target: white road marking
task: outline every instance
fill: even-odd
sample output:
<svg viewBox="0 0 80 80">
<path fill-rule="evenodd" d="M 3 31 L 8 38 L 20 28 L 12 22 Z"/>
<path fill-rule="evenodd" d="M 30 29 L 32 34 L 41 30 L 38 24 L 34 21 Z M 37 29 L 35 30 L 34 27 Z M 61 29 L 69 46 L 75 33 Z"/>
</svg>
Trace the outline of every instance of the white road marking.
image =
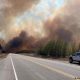
<svg viewBox="0 0 80 80">
<path fill-rule="evenodd" d="M 49 66 L 36 62 L 35 62 L 32 60 L 28 58 L 26 60 L 30 61 L 43 67 L 56 72 L 61 74 L 70 78 L 75 79 L 75 77 L 73 75 L 66 73 L 65 72 L 58 69 L 49 67 Z"/>
<path fill-rule="evenodd" d="M 55 61 L 44 59 L 42 59 L 38 58 L 40 59 L 36 58 L 27 56 L 27 57 L 32 59 L 39 60 L 47 62 L 60 64 L 67 66 L 71 68 L 71 67 L 77 70 L 80 70 L 80 66 L 74 65 L 75 64 L 64 63 L 60 61 L 56 61 L 55 59 Z"/>
<path fill-rule="evenodd" d="M 18 80 L 17 74 L 13 63 L 12 57 L 10 56 L 13 69 L 15 77 L 16 80 Z"/>
</svg>

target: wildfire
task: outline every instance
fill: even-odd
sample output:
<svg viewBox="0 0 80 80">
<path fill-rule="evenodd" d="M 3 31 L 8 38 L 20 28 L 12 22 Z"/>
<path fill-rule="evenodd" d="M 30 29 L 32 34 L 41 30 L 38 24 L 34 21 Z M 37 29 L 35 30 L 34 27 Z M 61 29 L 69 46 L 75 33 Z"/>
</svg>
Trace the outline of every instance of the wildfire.
<svg viewBox="0 0 80 80">
<path fill-rule="evenodd" d="M 41 0 L 38 4 L 33 7 L 28 11 L 24 10 L 26 11 L 24 12 L 20 15 L 15 17 L 11 25 L 12 25 L 12 29 L 16 31 L 17 32 L 21 32 L 19 31 L 23 30 L 27 31 L 29 35 L 31 35 L 35 37 L 44 37 L 46 34 L 44 29 L 44 25 L 43 25 L 45 21 L 49 19 L 52 20 L 54 19 L 52 18 L 55 18 L 58 14 L 59 16 L 59 14 L 62 10 L 64 6 L 65 2 L 64 0 Z"/>
</svg>

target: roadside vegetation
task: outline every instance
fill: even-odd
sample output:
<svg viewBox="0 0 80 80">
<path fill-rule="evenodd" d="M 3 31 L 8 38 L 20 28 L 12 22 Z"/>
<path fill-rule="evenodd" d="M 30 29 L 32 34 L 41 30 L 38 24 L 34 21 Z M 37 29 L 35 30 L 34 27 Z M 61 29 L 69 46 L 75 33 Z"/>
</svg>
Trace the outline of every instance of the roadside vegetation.
<svg viewBox="0 0 80 80">
<path fill-rule="evenodd" d="M 44 57 L 49 57 L 62 58 L 68 57 L 70 55 L 75 53 L 75 52 L 80 50 L 80 45 L 78 46 L 74 43 L 69 43 L 62 40 L 57 40 L 55 41 L 54 39 L 53 41 L 49 41 L 45 46 L 41 46 L 38 50 L 37 52 L 39 56 L 40 55 Z"/>
</svg>

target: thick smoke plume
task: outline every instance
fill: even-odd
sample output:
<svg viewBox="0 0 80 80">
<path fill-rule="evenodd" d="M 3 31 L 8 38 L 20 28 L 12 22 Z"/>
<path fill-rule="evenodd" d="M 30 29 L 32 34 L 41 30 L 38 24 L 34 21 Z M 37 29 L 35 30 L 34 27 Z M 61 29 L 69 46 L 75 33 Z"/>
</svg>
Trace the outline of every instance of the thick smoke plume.
<svg viewBox="0 0 80 80">
<path fill-rule="evenodd" d="M 64 9 L 60 14 L 55 17 L 55 20 L 54 18 L 51 20 L 47 20 L 44 26 L 45 26 L 45 30 L 48 36 L 51 36 L 48 38 L 54 38 L 58 37 L 64 39 L 66 41 L 71 41 L 79 43 L 80 41 L 80 11 L 79 13 L 80 9 L 79 6 L 80 8 L 80 1 L 78 0 L 69 0 L 64 8 Z"/>
<path fill-rule="evenodd" d="M 9 39 L 10 36 L 8 38 L 8 34 L 9 36 L 10 34 L 10 30 L 11 26 L 10 24 L 13 19 L 23 13 L 25 13 L 23 12 L 29 10 L 32 6 L 36 5 L 39 1 L 40 0 L 0 0 L 0 34 L 3 34 L 2 36 L 3 36 L 7 39 Z M 3 33 L 1 33 L 1 32 L 2 32 Z M 14 33 L 14 32 L 13 31 L 13 33 Z M 11 34 L 11 36 L 12 36 L 12 35 Z M 14 37 L 14 36 L 13 35 L 13 37 Z M 3 38 L 4 37 L 2 37 L 2 38 Z"/>
<path fill-rule="evenodd" d="M 45 19 L 41 19 L 44 17 L 38 17 L 37 19 L 36 14 L 37 16 L 37 14 L 41 16 L 43 14 L 40 14 L 36 13 L 35 16 L 34 15 L 32 14 L 29 15 L 31 19 L 32 19 L 31 17 L 33 16 L 34 16 L 34 22 L 36 21 L 35 18 L 36 17 L 37 21 L 39 20 L 41 22 L 40 26 L 39 23 L 37 23 L 34 25 L 38 24 L 36 28 L 36 32 L 39 32 L 38 27 L 43 27 L 42 29 L 45 29 L 43 30 L 42 31 L 43 34 L 43 31 L 45 31 L 45 36 L 42 38 L 38 40 L 33 37 L 34 36 L 30 36 L 27 34 L 27 30 L 29 26 L 30 27 L 30 31 L 32 28 L 32 26 L 30 26 L 26 25 L 25 31 L 20 30 L 22 31 L 16 33 L 17 34 L 15 37 L 15 32 L 13 31 L 15 30 L 11 29 L 13 25 L 11 27 L 10 23 L 14 18 L 15 17 L 20 16 L 20 14 L 24 13 L 24 12 L 29 10 L 33 8 L 30 7 L 36 6 L 36 2 L 37 3 L 41 0 L 0 0 L 1 1 L 0 4 L 3 4 L 0 7 L 0 35 L 3 34 L 3 36 L 6 36 L 6 39 L 4 40 L 7 40 L 7 37 L 9 41 L 6 43 L 6 47 L 5 47 L 7 51 L 11 50 L 12 48 L 15 52 L 16 49 L 31 49 L 35 47 L 43 44 L 44 43 L 45 43 L 50 40 L 60 38 L 58 39 L 63 39 L 64 41 L 69 42 L 73 41 L 74 43 L 74 41 L 78 43 L 80 42 L 80 11 L 79 13 L 80 9 L 80 0 L 65 0 L 66 2 L 66 4 L 63 9 L 59 14 L 55 16 L 55 18 L 49 19 L 51 18 L 47 18 L 47 20 L 43 21 L 41 21 Z M 32 33 L 32 31 L 31 31 L 28 32 Z M 52 14 L 50 14 L 48 15 L 52 15 Z M 31 23 L 32 22 L 28 23 L 31 24 Z M 19 28 L 21 28 L 20 25 Z M 51 12 L 54 13 L 53 11 Z M 34 27 L 33 23 L 32 24 Z M 33 45 L 36 44 L 35 46 Z M 54 16 L 54 14 L 53 15 Z"/>
<path fill-rule="evenodd" d="M 8 52 L 16 52 L 24 50 L 30 50 L 34 49 L 35 45 L 34 47 L 35 40 L 32 36 L 28 36 L 26 32 L 24 31 L 23 31 L 18 35 L 20 36 L 15 37 L 8 42 L 5 47 L 5 50 Z"/>
<path fill-rule="evenodd" d="M 73 40 L 73 35 L 72 31 L 64 27 L 68 24 L 66 24 L 63 26 L 62 20 L 59 18 L 57 18 L 51 22 L 47 21 L 49 22 L 46 22 L 44 26 L 45 26 L 45 28 L 48 40 L 49 39 L 59 39 L 63 40 L 67 42 L 69 42 Z"/>
</svg>

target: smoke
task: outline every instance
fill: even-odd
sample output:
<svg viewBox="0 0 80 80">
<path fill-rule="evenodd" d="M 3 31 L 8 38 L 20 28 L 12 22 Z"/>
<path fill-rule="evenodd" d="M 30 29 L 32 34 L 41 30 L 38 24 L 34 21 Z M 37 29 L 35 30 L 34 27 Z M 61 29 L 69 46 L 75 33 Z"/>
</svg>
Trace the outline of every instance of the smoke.
<svg viewBox="0 0 80 80">
<path fill-rule="evenodd" d="M 54 38 L 58 37 L 64 39 L 65 41 L 69 41 L 67 42 L 74 40 L 72 41 L 80 42 L 80 11 L 79 13 L 80 9 L 79 6 L 80 8 L 80 1 L 78 0 L 68 0 L 65 2 L 67 2 L 65 7 L 64 7 L 62 12 L 59 13 L 61 14 L 59 14 L 54 18 L 50 20 L 50 19 L 47 20 L 44 25 L 47 36 L 51 39 L 52 38 Z"/>
<path fill-rule="evenodd" d="M 15 14 L 19 14 L 17 13 L 21 14 L 21 11 L 23 14 L 24 11 L 29 9 L 33 6 L 31 5 L 35 5 L 39 0 L 8 0 L 9 4 L 10 2 L 12 6 L 11 9 L 12 13 Z"/>
<path fill-rule="evenodd" d="M 68 42 L 72 41 L 73 40 L 79 42 L 80 42 L 80 10 L 80 0 L 65 0 L 65 6 L 64 6 L 61 4 L 63 7 L 58 7 L 59 6 L 59 3 L 57 5 L 57 7 L 56 6 L 52 4 L 53 5 L 49 5 L 47 2 L 49 1 L 47 0 L 18 0 L 0 0 L 0 38 L 2 37 L 4 39 L 8 42 L 6 45 L 8 49 L 13 48 L 19 48 L 20 50 L 20 47 L 25 49 L 29 48 L 29 49 L 34 47 L 33 44 L 36 43 L 34 44 L 42 44 L 48 41 L 49 40 L 53 39 L 60 38 Z M 43 37 L 40 38 L 41 33 L 42 34 L 44 34 Z M 36 35 L 36 39 L 35 40 L 34 35 Z M 44 6 L 45 2 L 46 1 L 47 4 L 45 5 Z M 31 34 L 32 36 L 28 35 Z M 41 1 L 40 5 L 39 3 Z M 50 3 L 51 4 L 53 1 Z M 24 30 L 26 31 L 21 31 Z M 37 40 L 37 43 L 36 42 L 36 40 Z M 56 8 L 55 10 L 55 6 Z M 16 25 L 18 26 L 15 26 Z"/>
<path fill-rule="evenodd" d="M 30 50 L 34 49 L 35 45 L 34 47 L 35 40 L 32 36 L 28 36 L 26 32 L 24 31 L 23 31 L 18 35 L 20 36 L 15 37 L 8 42 L 5 46 L 5 50 L 8 52 L 15 52 L 23 50 Z"/>
<path fill-rule="evenodd" d="M 10 28 L 11 28 L 11 25 L 10 24 L 15 17 L 25 12 L 24 11 L 28 11 L 33 6 L 35 6 L 39 2 L 39 0 L 0 0 L 0 32 L 3 31 L 3 35 L 2 36 L 5 36 L 6 39 L 8 39 L 8 35 L 10 35 Z M 7 33 L 7 34 L 6 33 Z M 10 37 L 10 36 L 9 37 Z M 13 37 L 14 37 L 14 36 Z"/>
<path fill-rule="evenodd" d="M 70 31 L 63 28 L 58 28 L 58 31 L 57 29 L 56 34 L 58 38 L 59 39 L 63 40 L 67 42 L 73 41 L 73 35 Z"/>
</svg>

